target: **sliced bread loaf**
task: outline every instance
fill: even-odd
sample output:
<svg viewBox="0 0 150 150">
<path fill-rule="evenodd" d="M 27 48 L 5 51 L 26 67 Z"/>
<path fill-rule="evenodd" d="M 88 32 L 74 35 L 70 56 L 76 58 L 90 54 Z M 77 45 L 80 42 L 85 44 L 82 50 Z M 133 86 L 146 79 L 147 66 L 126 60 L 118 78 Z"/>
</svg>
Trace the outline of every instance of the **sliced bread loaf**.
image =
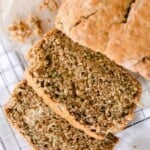
<svg viewBox="0 0 150 150">
<path fill-rule="evenodd" d="M 101 139 L 105 137 L 109 132 L 114 133 L 124 128 L 127 124 L 132 118 L 136 104 L 139 101 L 141 90 L 140 84 L 132 77 L 128 71 L 117 65 L 112 61 L 111 61 L 105 56 L 98 52 L 95 52 L 85 47 L 79 45 L 75 43 L 61 32 L 57 30 L 53 30 L 44 37 L 41 42 L 40 42 L 31 49 L 28 54 L 28 58 L 31 63 L 31 65 L 26 72 L 26 78 L 30 86 L 43 98 L 45 103 L 51 107 L 57 113 L 67 120 L 75 127 L 85 131 L 89 135 L 95 138 Z"/>
<path fill-rule="evenodd" d="M 112 60 L 133 72 L 139 72 L 144 78 L 150 79 L 150 33 L 150 24 L 149 26 L 150 18 L 150 0 L 77 0 L 65 0 L 61 5 L 56 18 L 55 24 L 57 28 L 69 36 L 71 39 L 80 44 L 88 47 L 96 51 L 98 51 L 104 54 Z"/>
<path fill-rule="evenodd" d="M 114 135 L 109 134 L 105 140 L 101 140 L 101 141 L 90 137 L 85 134 L 81 131 L 77 129 L 72 127 L 67 121 L 63 119 L 58 116 L 53 112 L 51 110 L 33 90 L 30 86 L 28 86 L 26 81 L 21 81 L 18 85 L 13 92 L 11 96 L 10 101 L 5 107 L 5 111 L 8 118 L 12 125 L 16 127 L 20 132 L 36 150 L 112 150 L 114 145 L 116 144 L 118 140 L 117 137 L 113 136 Z"/>
</svg>

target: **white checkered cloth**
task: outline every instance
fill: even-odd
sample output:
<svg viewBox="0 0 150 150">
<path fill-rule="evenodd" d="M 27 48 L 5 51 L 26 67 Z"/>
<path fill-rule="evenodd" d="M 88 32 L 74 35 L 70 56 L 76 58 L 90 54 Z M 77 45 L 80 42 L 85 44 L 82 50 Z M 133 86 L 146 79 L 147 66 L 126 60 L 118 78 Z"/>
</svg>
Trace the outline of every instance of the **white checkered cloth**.
<svg viewBox="0 0 150 150">
<path fill-rule="evenodd" d="M 2 45 L 0 45 L 0 150 L 28 150 L 32 149 L 30 147 L 21 136 L 17 132 L 14 128 L 12 128 L 5 117 L 2 107 L 2 106 L 8 102 L 8 98 L 10 93 L 13 89 L 16 84 L 22 78 L 24 70 L 24 65 L 18 56 L 16 52 L 12 51 L 7 51 L 3 49 Z"/>
</svg>

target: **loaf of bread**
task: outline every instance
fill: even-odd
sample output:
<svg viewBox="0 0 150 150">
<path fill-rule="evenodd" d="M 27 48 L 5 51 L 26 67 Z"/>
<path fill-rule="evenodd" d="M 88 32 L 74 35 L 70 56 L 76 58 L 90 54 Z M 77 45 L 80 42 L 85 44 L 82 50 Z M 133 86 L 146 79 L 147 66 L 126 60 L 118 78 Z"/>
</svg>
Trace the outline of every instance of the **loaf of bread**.
<svg viewBox="0 0 150 150">
<path fill-rule="evenodd" d="M 27 83 L 26 81 L 21 81 L 15 89 L 12 94 L 9 102 L 5 107 L 5 111 L 11 124 L 19 130 L 20 132 L 33 147 L 34 149 L 39 150 L 112 150 L 114 146 L 117 142 L 118 138 L 109 133 L 106 138 L 106 139 L 100 141 L 90 137 L 85 134 L 81 131 L 77 129 L 72 127 L 67 121 L 61 118 L 54 113 L 33 90 Z"/>
<path fill-rule="evenodd" d="M 37 44 L 29 51 L 28 55 L 28 59 L 31 65 L 26 72 L 26 79 L 28 80 L 28 84 L 41 96 L 46 104 L 50 106 L 50 108 L 62 117 L 69 121 L 73 126 L 82 130 L 87 134 L 95 138 L 99 139 L 103 139 L 109 132 L 114 133 L 124 128 L 131 119 L 132 119 L 135 107 L 138 102 L 140 97 L 141 89 L 140 84 L 132 77 L 128 71 L 117 65 L 112 61 L 102 54 L 98 52 L 95 52 L 74 42 L 64 34 L 58 30 L 54 30 L 49 33 Z"/>
<path fill-rule="evenodd" d="M 102 53 L 109 57 L 110 59 L 115 61 L 118 64 L 134 72 L 139 72 L 144 78 L 150 79 L 150 17 L 150 4 L 149 0 L 96 0 L 71 0 L 64 0 L 59 10 L 56 20 L 56 27 L 65 33 L 76 42 L 80 44 Z"/>
</svg>

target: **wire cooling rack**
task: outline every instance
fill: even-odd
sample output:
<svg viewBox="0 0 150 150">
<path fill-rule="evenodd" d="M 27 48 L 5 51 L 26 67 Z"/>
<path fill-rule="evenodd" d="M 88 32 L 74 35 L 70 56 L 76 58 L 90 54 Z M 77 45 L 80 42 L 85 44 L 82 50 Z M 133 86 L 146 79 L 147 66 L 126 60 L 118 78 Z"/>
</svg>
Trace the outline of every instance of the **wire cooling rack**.
<svg viewBox="0 0 150 150">
<path fill-rule="evenodd" d="M 7 103 L 9 95 L 12 91 L 15 85 L 18 81 L 22 79 L 23 74 L 26 63 L 22 56 L 21 55 L 19 56 L 17 52 L 6 50 L 0 44 L 0 150 L 30 150 L 30 148 L 29 146 L 24 140 L 11 125 L 10 125 L 5 117 L 2 107 L 3 105 Z"/>
<path fill-rule="evenodd" d="M 20 54 L 11 50 L 7 50 L 2 47 L 2 45 L 0 45 L 0 150 L 30 150 L 30 148 L 29 146 L 24 140 L 17 132 L 14 128 L 10 125 L 5 117 L 2 107 L 3 107 L 3 105 L 7 103 L 9 95 L 12 91 L 17 82 L 22 79 L 24 70 L 27 64 L 23 56 Z M 135 119 L 129 124 L 127 128 L 132 128 L 137 125 L 141 124 L 145 122 L 149 119 L 150 119 L 150 112 L 147 112 L 146 109 L 140 109 L 138 108 L 135 112 Z M 139 77 L 139 79 L 144 86 L 143 87 L 143 91 L 145 98 L 150 98 L 150 89 L 149 85 L 146 85 L 145 80 Z"/>
</svg>

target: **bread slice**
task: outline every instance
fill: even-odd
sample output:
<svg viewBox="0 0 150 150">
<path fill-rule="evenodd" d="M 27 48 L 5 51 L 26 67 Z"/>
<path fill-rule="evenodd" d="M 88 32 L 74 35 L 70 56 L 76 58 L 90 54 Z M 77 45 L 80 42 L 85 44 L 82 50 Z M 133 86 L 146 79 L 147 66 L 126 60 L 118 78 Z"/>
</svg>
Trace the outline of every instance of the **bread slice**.
<svg viewBox="0 0 150 150">
<path fill-rule="evenodd" d="M 124 128 L 130 120 L 132 120 L 136 103 L 138 103 L 140 97 L 141 89 L 140 84 L 132 77 L 128 71 L 124 69 L 117 65 L 99 52 L 95 52 L 85 47 L 79 45 L 71 40 L 61 32 L 57 30 L 53 30 L 44 37 L 41 42 L 40 42 L 31 49 L 28 54 L 28 58 L 31 64 L 29 68 L 26 72 L 26 78 L 30 86 L 43 98 L 45 103 L 51 107 L 54 111 L 62 117 L 69 121 L 73 126 L 82 130 L 87 134 L 95 138 L 101 139 L 105 137 L 109 132 L 114 133 Z"/>
<path fill-rule="evenodd" d="M 5 111 L 8 118 L 14 127 L 15 126 L 26 139 L 36 150 L 112 150 L 114 146 L 117 142 L 118 138 L 110 134 L 106 136 L 108 137 L 107 138 L 101 141 L 90 137 L 85 134 L 81 131 L 77 129 L 72 127 L 67 121 L 61 118 L 53 112 L 51 110 L 43 101 L 33 90 L 27 83 L 26 81 L 21 81 L 15 89 L 12 94 L 9 102 L 5 107 Z"/>
</svg>

